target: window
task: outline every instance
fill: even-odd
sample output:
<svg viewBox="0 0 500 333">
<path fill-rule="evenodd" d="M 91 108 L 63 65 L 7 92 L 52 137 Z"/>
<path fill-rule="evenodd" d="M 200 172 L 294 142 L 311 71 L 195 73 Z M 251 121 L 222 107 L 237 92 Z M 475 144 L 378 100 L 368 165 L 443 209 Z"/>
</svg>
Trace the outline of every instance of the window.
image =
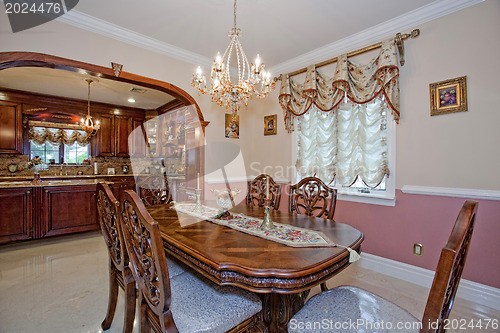
<svg viewBox="0 0 500 333">
<path fill-rule="evenodd" d="M 84 159 L 89 159 L 90 152 L 89 151 L 89 145 L 87 145 L 83 147 L 75 143 L 71 146 L 64 144 L 64 161 L 67 163 L 76 164 L 80 164 L 82 163 Z"/>
<path fill-rule="evenodd" d="M 297 180 L 309 176 L 316 176 L 331 186 L 337 188 L 340 199 L 356 201 L 394 205 L 395 183 L 394 167 L 395 163 L 395 125 L 387 105 L 382 97 L 380 96 L 367 103 L 363 104 L 355 104 L 346 99 L 332 112 L 323 112 L 314 106 L 305 114 L 297 119 L 297 125 L 295 139 L 295 148 L 297 175 Z M 370 198 L 379 198 L 374 200 Z"/>
<path fill-rule="evenodd" d="M 52 158 L 57 164 L 59 162 L 60 150 L 59 146 L 54 145 L 49 142 L 45 142 L 44 144 L 40 145 L 30 141 L 30 159 L 34 159 L 38 155 L 44 163 L 49 164 Z"/>
<path fill-rule="evenodd" d="M 45 142 L 43 145 L 39 145 L 30 140 L 30 158 L 34 158 L 35 156 L 39 156 L 44 163 L 49 164 L 51 163 L 51 159 L 53 159 L 55 164 L 63 163 L 76 164 L 81 164 L 84 159 L 90 159 L 90 143 L 82 147 L 76 143 L 70 146 L 63 144 L 59 146 L 54 145 L 49 142 Z"/>
</svg>

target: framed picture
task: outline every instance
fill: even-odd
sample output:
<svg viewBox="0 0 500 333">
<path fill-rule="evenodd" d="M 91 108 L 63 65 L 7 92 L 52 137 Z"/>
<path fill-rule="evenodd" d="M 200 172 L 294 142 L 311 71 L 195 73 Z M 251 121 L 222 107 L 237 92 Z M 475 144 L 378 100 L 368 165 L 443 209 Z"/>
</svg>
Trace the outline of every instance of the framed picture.
<svg viewBox="0 0 500 333">
<path fill-rule="evenodd" d="M 450 113 L 467 111 L 467 97 L 466 76 L 456 78 L 430 84 L 429 86 L 430 92 L 431 116 L 432 116 Z"/>
<path fill-rule="evenodd" d="M 115 168 L 107 168 L 107 171 L 108 175 L 115 175 Z"/>
<path fill-rule="evenodd" d="M 276 135 L 277 133 L 277 115 L 270 115 L 264 117 L 264 135 Z"/>
<path fill-rule="evenodd" d="M 225 137 L 228 138 L 239 138 L 239 115 L 235 114 L 230 114 L 226 113 L 225 116 Z"/>
</svg>

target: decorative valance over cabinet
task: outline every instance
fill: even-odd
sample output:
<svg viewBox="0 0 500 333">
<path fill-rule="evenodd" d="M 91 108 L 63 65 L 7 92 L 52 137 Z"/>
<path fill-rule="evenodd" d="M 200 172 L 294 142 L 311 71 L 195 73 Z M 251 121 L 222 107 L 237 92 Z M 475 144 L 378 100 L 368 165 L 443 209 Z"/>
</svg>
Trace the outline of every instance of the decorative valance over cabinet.
<svg viewBox="0 0 500 333">
<path fill-rule="evenodd" d="M 285 125 L 289 132 L 294 130 L 295 119 L 303 115 L 310 110 L 312 105 L 324 112 L 333 112 L 346 97 L 355 104 L 364 104 L 371 101 L 377 96 L 382 95 L 390 109 L 395 121 L 399 122 L 399 72 L 396 46 L 393 38 L 383 42 L 378 56 L 365 65 L 357 64 L 349 60 L 346 54 L 338 57 L 336 70 L 333 79 L 320 73 L 313 65 L 308 67 L 304 84 L 298 83 L 287 75 L 281 75 L 281 86 L 279 101 L 284 111 Z"/>
<path fill-rule="evenodd" d="M 29 130 L 28 137 L 31 141 L 39 145 L 43 145 L 45 142 L 49 142 L 54 145 L 58 146 L 61 144 L 65 144 L 71 146 L 76 143 L 81 146 L 85 146 L 90 143 L 92 136 L 83 131 L 69 129 L 55 128 L 31 127 Z"/>
</svg>

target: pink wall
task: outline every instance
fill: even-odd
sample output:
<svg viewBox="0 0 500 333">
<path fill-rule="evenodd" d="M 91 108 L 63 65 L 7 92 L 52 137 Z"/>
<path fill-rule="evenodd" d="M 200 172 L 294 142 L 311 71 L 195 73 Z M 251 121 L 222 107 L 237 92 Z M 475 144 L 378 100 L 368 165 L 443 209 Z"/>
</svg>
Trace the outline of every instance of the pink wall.
<svg viewBox="0 0 500 333">
<path fill-rule="evenodd" d="M 362 245 L 362 251 L 371 254 L 431 270 L 435 270 L 442 248 L 446 243 L 459 212 L 466 199 L 436 196 L 406 194 L 397 189 L 395 207 L 358 203 L 338 200 L 335 213 L 335 220 L 351 225 L 364 233 L 365 239 Z M 479 202 L 474 231 L 463 275 L 464 279 L 491 286 L 500 289 L 500 225 L 500 202 L 491 200 L 475 200 Z M 413 243 L 421 243 L 423 247 L 423 257 L 413 255 Z M 280 206 L 280 210 L 287 210 L 288 198 L 284 189 Z"/>
</svg>

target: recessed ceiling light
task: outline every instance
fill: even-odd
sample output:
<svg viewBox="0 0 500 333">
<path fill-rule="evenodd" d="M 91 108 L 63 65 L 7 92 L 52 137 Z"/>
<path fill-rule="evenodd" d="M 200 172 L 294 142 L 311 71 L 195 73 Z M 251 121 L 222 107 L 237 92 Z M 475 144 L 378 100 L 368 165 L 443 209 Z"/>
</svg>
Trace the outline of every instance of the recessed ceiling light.
<svg viewBox="0 0 500 333">
<path fill-rule="evenodd" d="M 131 98 L 130 99 L 129 97 L 128 102 L 133 103 L 135 103 L 135 99 Z"/>
</svg>

